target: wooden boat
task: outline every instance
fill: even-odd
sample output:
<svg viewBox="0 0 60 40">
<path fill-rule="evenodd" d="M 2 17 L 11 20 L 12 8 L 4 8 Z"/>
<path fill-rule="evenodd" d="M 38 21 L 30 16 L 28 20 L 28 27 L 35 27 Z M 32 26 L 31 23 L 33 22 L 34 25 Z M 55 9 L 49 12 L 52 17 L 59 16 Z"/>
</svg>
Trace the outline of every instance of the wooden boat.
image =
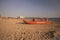
<svg viewBox="0 0 60 40">
<path fill-rule="evenodd" d="M 30 24 L 48 24 L 49 22 L 47 18 L 46 21 L 43 21 L 43 19 L 40 19 L 40 21 L 38 21 L 35 19 L 32 20 L 34 21 L 28 20 L 23 20 L 25 23 Z"/>
</svg>

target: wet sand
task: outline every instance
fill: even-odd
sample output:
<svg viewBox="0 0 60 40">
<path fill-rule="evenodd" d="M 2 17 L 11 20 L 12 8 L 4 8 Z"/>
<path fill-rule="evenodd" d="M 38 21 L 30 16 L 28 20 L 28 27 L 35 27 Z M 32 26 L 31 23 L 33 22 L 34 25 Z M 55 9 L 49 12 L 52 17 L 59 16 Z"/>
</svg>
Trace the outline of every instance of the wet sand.
<svg viewBox="0 0 60 40">
<path fill-rule="evenodd" d="M 56 31 L 57 35 L 60 35 L 60 30 L 59 32 L 60 28 L 60 27 L 57 26 L 60 26 L 60 22 L 51 22 L 51 24 L 22 24 L 23 21 L 20 19 L 14 19 L 8 18 L 10 19 L 6 18 L 0 18 L 0 40 L 53 40 L 53 38 L 52 38 L 48 35 L 50 31 Z M 47 35 L 47 33 L 48 33 L 48 34 Z"/>
</svg>

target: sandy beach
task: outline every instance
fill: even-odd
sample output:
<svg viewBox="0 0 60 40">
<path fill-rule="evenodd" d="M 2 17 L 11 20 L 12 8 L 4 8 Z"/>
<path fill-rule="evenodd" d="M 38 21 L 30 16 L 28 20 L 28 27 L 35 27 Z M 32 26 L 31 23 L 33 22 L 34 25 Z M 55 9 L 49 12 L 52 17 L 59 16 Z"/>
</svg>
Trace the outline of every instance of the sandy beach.
<svg viewBox="0 0 60 40">
<path fill-rule="evenodd" d="M 0 40 L 54 40 L 53 37 L 52 38 L 48 35 L 50 31 L 56 31 L 57 34 L 56 35 L 60 35 L 60 22 L 51 22 L 51 24 L 22 24 L 23 20 L 20 19 L 12 19 L 12 18 L 0 18 Z M 48 33 L 48 34 L 47 33 Z M 55 35 L 54 35 L 55 36 Z"/>
</svg>

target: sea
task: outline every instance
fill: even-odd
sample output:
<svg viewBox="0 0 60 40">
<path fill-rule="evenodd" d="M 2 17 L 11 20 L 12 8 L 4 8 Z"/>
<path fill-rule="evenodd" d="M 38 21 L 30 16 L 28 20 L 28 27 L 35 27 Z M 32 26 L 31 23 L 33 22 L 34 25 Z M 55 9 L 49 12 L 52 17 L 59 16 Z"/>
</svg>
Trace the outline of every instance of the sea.
<svg viewBox="0 0 60 40">
<path fill-rule="evenodd" d="M 48 20 L 53 21 L 60 21 L 60 18 L 48 18 Z M 33 18 L 27 18 L 25 19 L 33 20 Z M 37 18 L 35 19 L 40 20 L 41 18 Z M 46 20 L 46 18 L 42 18 L 44 20 Z"/>
</svg>

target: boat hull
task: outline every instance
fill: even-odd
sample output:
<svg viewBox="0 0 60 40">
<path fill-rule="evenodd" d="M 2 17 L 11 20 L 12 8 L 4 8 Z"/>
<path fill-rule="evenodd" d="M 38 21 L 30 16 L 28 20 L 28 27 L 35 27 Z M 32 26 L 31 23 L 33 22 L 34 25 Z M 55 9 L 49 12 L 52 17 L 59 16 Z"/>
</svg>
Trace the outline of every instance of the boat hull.
<svg viewBox="0 0 60 40">
<path fill-rule="evenodd" d="M 42 22 L 36 21 L 24 20 L 23 20 L 25 23 L 30 24 L 48 24 L 48 22 L 44 21 Z"/>
</svg>

